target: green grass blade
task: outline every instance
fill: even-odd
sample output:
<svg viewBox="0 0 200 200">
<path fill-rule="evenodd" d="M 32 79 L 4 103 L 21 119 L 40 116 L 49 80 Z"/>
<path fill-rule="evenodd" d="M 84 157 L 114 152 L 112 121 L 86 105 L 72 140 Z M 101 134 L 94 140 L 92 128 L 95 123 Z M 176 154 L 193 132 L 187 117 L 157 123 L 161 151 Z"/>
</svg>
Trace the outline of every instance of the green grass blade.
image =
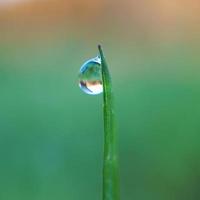
<svg viewBox="0 0 200 200">
<path fill-rule="evenodd" d="M 114 107 L 113 100 L 112 85 L 111 78 L 106 61 L 104 55 L 103 51 L 100 45 L 98 47 L 100 56 L 101 58 L 102 74 L 103 86 L 103 105 L 104 127 L 104 149 L 103 170 L 103 200 L 118 200 L 120 199 L 119 188 L 119 181 L 118 162 L 117 143 L 117 139 L 115 123 L 114 114 Z"/>
</svg>

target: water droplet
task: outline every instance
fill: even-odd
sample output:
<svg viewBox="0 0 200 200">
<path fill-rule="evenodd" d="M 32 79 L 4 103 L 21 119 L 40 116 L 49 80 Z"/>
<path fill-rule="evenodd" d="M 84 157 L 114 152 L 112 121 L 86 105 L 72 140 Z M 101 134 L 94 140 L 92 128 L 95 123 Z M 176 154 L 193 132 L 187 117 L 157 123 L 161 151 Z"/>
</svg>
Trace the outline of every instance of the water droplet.
<svg viewBox="0 0 200 200">
<path fill-rule="evenodd" d="M 84 92 L 91 95 L 95 95 L 99 94 L 103 92 L 102 78 L 101 67 L 101 61 L 100 57 L 96 57 L 87 61 L 81 66 L 79 76 L 79 86 L 83 92 Z"/>
</svg>

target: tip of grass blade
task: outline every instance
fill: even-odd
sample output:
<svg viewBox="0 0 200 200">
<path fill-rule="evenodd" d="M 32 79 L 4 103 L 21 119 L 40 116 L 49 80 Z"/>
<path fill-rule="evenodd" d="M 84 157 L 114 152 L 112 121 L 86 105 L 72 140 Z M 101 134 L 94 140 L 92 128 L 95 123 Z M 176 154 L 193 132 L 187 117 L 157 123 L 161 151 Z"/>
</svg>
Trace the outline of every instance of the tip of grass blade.
<svg viewBox="0 0 200 200">
<path fill-rule="evenodd" d="M 103 52 L 102 45 L 98 44 L 98 48 L 101 59 L 102 62 L 105 62 L 104 53 Z"/>
<path fill-rule="evenodd" d="M 98 45 L 98 49 L 100 54 L 102 54 L 102 47 L 99 43 Z"/>
<path fill-rule="evenodd" d="M 98 44 L 98 49 L 101 49 L 101 44 Z"/>
</svg>

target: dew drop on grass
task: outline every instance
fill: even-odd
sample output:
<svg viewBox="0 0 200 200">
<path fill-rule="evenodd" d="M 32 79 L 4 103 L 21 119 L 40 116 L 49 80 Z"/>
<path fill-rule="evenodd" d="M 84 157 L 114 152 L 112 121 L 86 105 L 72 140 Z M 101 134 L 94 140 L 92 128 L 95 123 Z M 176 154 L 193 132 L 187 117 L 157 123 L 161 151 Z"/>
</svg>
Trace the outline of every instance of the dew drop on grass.
<svg viewBox="0 0 200 200">
<path fill-rule="evenodd" d="M 91 59 L 87 61 L 81 66 L 79 74 L 79 86 L 84 93 L 92 95 L 97 95 L 103 92 L 102 78 L 101 67 L 101 60 L 98 56 L 95 58 Z"/>
</svg>

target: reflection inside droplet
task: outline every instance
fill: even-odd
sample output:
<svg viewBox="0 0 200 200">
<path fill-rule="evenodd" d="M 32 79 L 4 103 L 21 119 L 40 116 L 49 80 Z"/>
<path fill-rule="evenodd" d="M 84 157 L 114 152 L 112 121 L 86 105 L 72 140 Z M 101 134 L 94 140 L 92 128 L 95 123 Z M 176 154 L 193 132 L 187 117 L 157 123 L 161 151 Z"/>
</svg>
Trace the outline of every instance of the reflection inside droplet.
<svg viewBox="0 0 200 200">
<path fill-rule="evenodd" d="M 79 86 L 83 92 L 84 92 L 91 95 L 95 95 L 99 94 L 103 92 L 102 78 L 101 69 L 101 61 L 99 57 L 98 57 L 91 59 L 86 62 L 81 66 L 79 76 Z"/>
</svg>

